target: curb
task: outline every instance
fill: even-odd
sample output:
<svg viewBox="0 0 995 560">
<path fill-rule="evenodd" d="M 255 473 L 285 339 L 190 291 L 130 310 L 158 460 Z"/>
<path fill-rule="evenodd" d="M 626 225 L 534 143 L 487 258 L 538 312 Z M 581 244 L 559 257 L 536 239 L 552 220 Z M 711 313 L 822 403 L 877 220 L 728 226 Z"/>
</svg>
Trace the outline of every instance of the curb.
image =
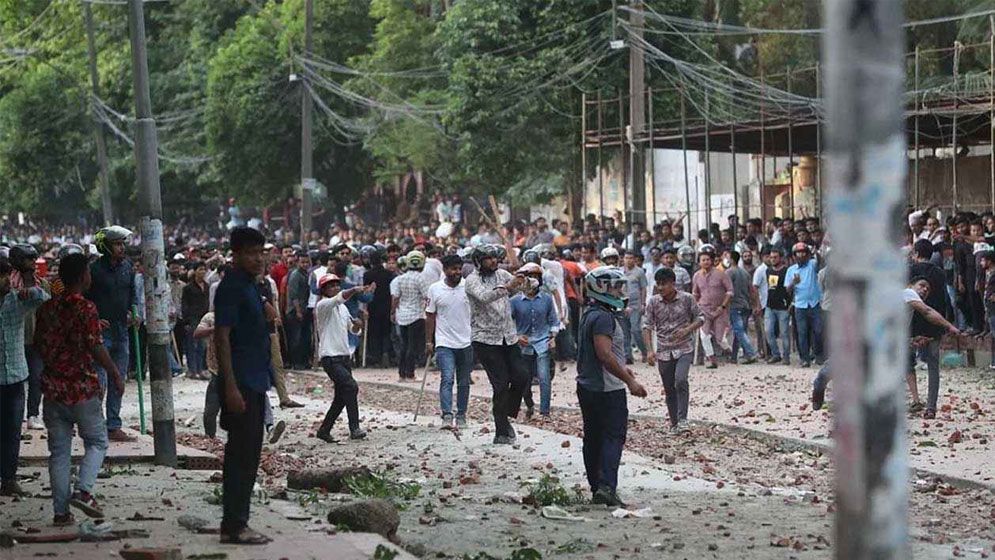
<svg viewBox="0 0 995 560">
<path fill-rule="evenodd" d="M 728 424 L 707 420 L 691 420 L 692 424 L 726 431 L 790 451 L 811 451 L 823 454 L 833 454 L 833 445 L 773 434 L 737 425 Z M 961 490 L 974 491 L 979 490 L 995 493 L 995 483 L 985 483 L 947 474 L 943 474 L 920 468 L 911 468 L 910 473 L 919 479 L 927 479 L 940 482 Z M 399 385 L 388 382 L 359 380 L 359 385 L 366 385 L 380 388 L 420 392 L 420 387 Z M 660 421 L 664 416 L 644 414 L 630 414 L 630 419 Z M 578 408 L 553 404 L 551 409 L 566 412 L 577 413 Z M 489 401 L 491 397 L 470 395 L 474 397 Z M 309 375 L 320 375 L 316 372 L 297 371 Z"/>
</svg>

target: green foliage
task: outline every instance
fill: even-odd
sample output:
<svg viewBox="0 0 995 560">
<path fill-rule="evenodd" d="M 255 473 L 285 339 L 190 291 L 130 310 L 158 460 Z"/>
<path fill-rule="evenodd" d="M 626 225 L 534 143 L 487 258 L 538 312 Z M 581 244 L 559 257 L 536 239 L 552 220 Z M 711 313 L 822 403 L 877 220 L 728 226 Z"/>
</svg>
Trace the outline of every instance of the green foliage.
<svg viewBox="0 0 995 560">
<path fill-rule="evenodd" d="M 572 492 L 563 486 L 558 478 L 546 473 L 536 482 L 526 482 L 521 485 L 529 491 L 524 501 L 537 507 L 554 506 L 568 506 L 583 502 L 583 496 L 578 488 Z"/>
<path fill-rule="evenodd" d="M 527 547 L 515 550 L 506 560 L 542 560 L 542 555 L 537 549 Z M 464 554 L 463 560 L 502 560 L 502 558 L 494 556 L 486 552 L 479 552 L 474 555 Z"/>
<path fill-rule="evenodd" d="M 394 560 L 399 554 L 399 552 L 391 548 L 385 546 L 380 543 L 375 550 L 373 556 L 373 560 Z"/>
<path fill-rule="evenodd" d="M 366 498 L 374 498 L 390 500 L 396 503 L 409 501 L 417 498 L 421 490 L 421 486 L 413 482 L 403 482 L 396 480 L 391 474 L 374 472 L 368 475 L 356 475 L 348 478 L 344 481 L 346 486 L 353 495 Z"/>
</svg>

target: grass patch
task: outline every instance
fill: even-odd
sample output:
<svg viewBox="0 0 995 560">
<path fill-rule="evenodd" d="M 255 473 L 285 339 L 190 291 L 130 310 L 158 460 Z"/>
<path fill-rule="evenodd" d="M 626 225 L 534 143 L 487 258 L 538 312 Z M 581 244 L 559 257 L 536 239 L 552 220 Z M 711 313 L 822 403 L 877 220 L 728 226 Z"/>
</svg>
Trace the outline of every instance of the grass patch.
<svg viewBox="0 0 995 560">
<path fill-rule="evenodd" d="M 343 482 L 352 494 L 359 497 L 390 500 L 400 507 L 402 506 L 401 502 L 408 502 L 418 497 L 421 491 L 420 484 L 412 482 L 402 482 L 385 473 L 375 472 L 366 475 L 358 475 L 346 478 Z"/>
</svg>

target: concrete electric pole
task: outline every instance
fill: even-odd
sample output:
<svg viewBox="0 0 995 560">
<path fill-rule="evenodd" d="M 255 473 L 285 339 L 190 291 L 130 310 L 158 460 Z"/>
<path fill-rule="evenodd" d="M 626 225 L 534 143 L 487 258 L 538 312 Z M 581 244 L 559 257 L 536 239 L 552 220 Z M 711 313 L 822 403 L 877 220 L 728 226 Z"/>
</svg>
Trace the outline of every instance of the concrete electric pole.
<svg viewBox="0 0 995 560">
<path fill-rule="evenodd" d="M 645 186 L 646 168 L 645 148 L 640 143 L 635 141 L 643 132 L 646 125 L 645 94 L 645 65 L 644 54 L 641 45 L 637 45 L 637 41 L 629 40 L 629 132 L 630 137 L 629 174 L 631 185 L 631 198 L 629 222 L 640 221 L 647 225 L 651 231 L 652 227 L 647 218 L 646 190 Z M 629 13 L 629 21 L 632 34 L 641 40 L 645 23 L 644 6 L 643 0 L 630 0 L 632 9 Z"/>
<path fill-rule="evenodd" d="M 833 305 L 830 320 L 830 350 L 835 394 L 836 558 L 842 560 L 894 560 L 911 558 L 907 529 L 907 488 L 909 481 L 905 419 L 904 384 L 909 348 L 909 318 L 901 296 L 908 268 L 899 250 L 907 163 L 904 117 L 905 80 L 903 6 L 902 0 L 834 0 L 823 2 L 826 26 L 823 42 L 825 78 L 829 186 L 827 212 L 832 248 L 831 258 Z"/>
<path fill-rule="evenodd" d="M 301 244 L 306 250 L 308 236 L 312 228 L 313 196 L 315 181 L 313 174 L 313 146 L 312 142 L 313 102 L 308 82 L 307 73 L 302 72 L 302 149 L 301 172 Z M 305 0 L 305 47 L 304 51 L 305 65 L 310 59 L 313 48 L 313 0 Z"/>
<path fill-rule="evenodd" d="M 142 245 L 142 260 L 144 264 L 149 363 L 154 441 L 155 464 L 176 467 L 177 458 L 171 373 L 168 362 L 170 335 L 168 320 L 169 291 L 167 279 L 161 204 L 156 124 L 152 116 L 143 8 L 143 0 L 129 0 L 129 25 L 132 55 L 135 104 L 136 108 L 134 152 L 136 160 L 141 215 L 140 226 Z"/>
<path fill-rule="evenodd" d="M 93 124 L 99 170 L 99 183 L 100 195 L 103 217 L 105 226 L 110 226 L 114 222 L 112 203 L 109 185 L 109 177 L 106 144 L 103 125 L 96 117 L 95 111 L 91 109 L 93 116 Z M 98 71 L 94 25 L 90 1 L 82 0 L 87 32 L 87 43 L 92 94 L 95 98 L 101 97 Z M 90 102 L 95 103 L 95 99 Z"/>
</svg>

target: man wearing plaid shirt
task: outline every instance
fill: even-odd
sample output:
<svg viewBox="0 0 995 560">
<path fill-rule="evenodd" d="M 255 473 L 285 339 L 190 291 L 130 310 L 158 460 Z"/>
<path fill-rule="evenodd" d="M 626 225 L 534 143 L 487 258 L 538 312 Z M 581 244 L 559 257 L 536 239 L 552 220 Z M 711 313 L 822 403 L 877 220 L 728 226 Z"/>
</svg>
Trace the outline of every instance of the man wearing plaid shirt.
<svg viewBox="0 0 995 560">
<path fill-rule="evenodd" d="M 24 317 L 49 298 L 48 293 L 36 286 L 33 271 L 22 276 L 22 288 L 15 290 L 11 289 L 11 275 L 13 269 L 7 258 L 0 258 L 0 351 L 0 428 L 0 495 L 11 496 L 24 494 L 16 482 L 22 422 L 25 403 L 25 383 L 29 376 L 29 372 L 24 350 Z"/>
<path fill-rule="evenodd" d="M 422 273 L 425 263 L 425 255 L 419 251 L 411 251 L 407 256 L 408 270 L 391 284 L 393 321 L 399 326 L 401 342 L 399 362 L 399 376 L 401 381 L 414 380 L 416 367 L 424 362 L 425 320 L 425 311 L 428 288 Z"/>
</svg>

